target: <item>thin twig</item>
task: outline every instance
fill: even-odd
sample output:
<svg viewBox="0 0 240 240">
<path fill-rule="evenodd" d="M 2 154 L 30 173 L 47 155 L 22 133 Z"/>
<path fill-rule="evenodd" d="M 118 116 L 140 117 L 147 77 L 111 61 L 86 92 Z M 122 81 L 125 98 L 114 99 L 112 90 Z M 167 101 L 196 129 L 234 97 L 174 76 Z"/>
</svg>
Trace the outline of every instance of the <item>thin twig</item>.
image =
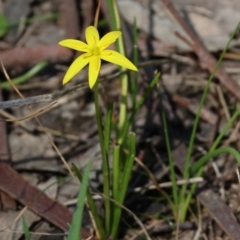
<svg viewBox="0 0 240 240">
<path fill-rule="evenodd" d="M 200 61 L 204 64 L 211 74 L 214 70 L 216 65 L 216 61 L 214 58 L 205 47 L 194 32 L 190 28 L 176 9 L 170 0 L 162 0 L 162 2 L 172 15 L 178 23 L 179 23 L 186 33 L 190 38 L 192 42 L 187 41 L 187 43 L 191 45 L 192 48 L 198 57 Z M 219 80 L 223 86 L 225 86 L 228 90 L 234 94 L 236 98 L 240 99 L 240 88 L 237 84 L 237 83 L 220 67 L 216 70 L 215 75 Z M 239 28 L 240 27 L 240 23 L 239 22 L 238 27 Z"/>
<path fill-rule="evenodd" d="M 55 101 L 64 96 L 70 93 L 72 93 L 80 89 L 87 88 L 88 84 L 87 79 L 86 81 L 70 87 L 57 92 L 52 94 L 45 94 L 26 98 L 22 99 L 16 99 L 8 101 L 4 101 L 0 102 L 0 109 L 6 109 L 14 107 L 20 107 L 32 104 L 44 102 L 50 102 Z M 153 61 L 149 61 L 141 63 L 139 67 L 143 67 L 149 65 L 157 65 L 165 63 L 170 61 L 172 60 L 151 60 Z M 125 73 L 127 72 L 125 71 L 121 71 L 123 72 L 118 72 L 107 77 L 103 77 L 99 79 L 100 82 L 107 81 L 111 80 L 120 76 Z"/>
<path fill-rule="evenodd" d="M 60 158 L 69 172 L 74 179 L 75 177 L 71 169 L 65 159 L 62 155 L 60 151 L 50 136 L 44 128 L 39 119 L 35 115 L 35 118 L 37 122 L 42 129 L 44 129 L 44 131 L 52 146 L 57 153 Z M 18 94 L 22 99 L 25 99 L 21 92 L 18 89 L 14 84 L 10 78 L 2 62 L 2 59 L 0 58 L 1 65 L 3 72 L 5 76 L 9 82 L 10 84 L 13 88 Z M 28 105 L 29 109 L 33 112 L 33 109 L 31 105 Z"/>
</svg>

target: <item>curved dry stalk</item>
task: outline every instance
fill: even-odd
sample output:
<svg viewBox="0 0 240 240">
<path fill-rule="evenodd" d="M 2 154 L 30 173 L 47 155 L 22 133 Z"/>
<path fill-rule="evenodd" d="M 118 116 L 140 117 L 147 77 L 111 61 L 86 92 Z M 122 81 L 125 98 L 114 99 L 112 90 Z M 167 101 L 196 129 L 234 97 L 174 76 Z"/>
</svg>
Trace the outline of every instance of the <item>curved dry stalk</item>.
<svg viewBox="0 0 240 240">
<path fill-rule="evenodd" d="M 30 120 L 31 118 L 36 117 L 44 113 L 49 110 L 56 104 L 58 103 L 56 102 L 52 102 L 54 103 L 51 103 L 44 107 L 39 109 L 36 111 L 24 117 L 16 119 L 8 118 L 10 119 L 5 119 L 6 122 L 18 122 L 26 120 Z"/>
<path fill-rule="evenodd" d="M 73 178 L 75 178 L 75 177 L 71 169 L 65 159 L 56 145 L 53 141 L 52 139 L 44 128 L 39 119 L 35 115 L 35 118 L 40 127 L 41 127 L 48 138 L 52 146 L 57 153 L 60 158 L 67 169 Z M 10 84 L 13 88 L 23 100 L 24 98 L 24 97 L 14 84 L 10 78 L 2 62 L 1 57 L 0 58 L 1 64 L 3 71 L 4 74 L 6 78 L 9 82 Z M 33 109 L 30 104 L 29 106 L 28 106 L 31 111 L 33 111 Z"/>
<path fill-rule="evenodd" d="M 89 82 L 85 81 L 80 83 L 52 94 L 46 94 L 30 97 L 20 99 L 16 99 L 7 101 L 1 101 L 0 104 L 0 109 L 6 109 L 14 107 L 20 107 L 32 104 L 44 102 L 48 102 L 55 101 L 64 96 L 70 93 L 72 93 L 81 89 L 89 88 L 88 87 L 88 83 Z M 118 72 L 111 75 L 107 77 L 103 77 L 99 78 L 99 82 L 102 82 L 111 80 L 116 78 L 127 72 L 128 71 L 121 71 L 123 72 Z M 152 61 L 147 61 L 140 64 L 139 67 L 142 67 L 150 65 L 157 65 L 168 62 L 170 61 L 162 60 L 150 60 Z"/>
</svg>

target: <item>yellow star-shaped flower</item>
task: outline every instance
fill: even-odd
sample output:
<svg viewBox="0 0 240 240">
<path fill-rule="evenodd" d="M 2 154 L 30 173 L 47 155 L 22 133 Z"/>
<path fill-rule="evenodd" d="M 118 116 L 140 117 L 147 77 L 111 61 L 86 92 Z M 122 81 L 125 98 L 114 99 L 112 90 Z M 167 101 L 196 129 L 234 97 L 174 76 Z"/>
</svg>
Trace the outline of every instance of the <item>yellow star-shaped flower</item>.
<svg viewBox="0 0 240 240">
<path fill-rule="evenodd" d="M 135 71 L 138 71 L 134 64 L 125 57 L 119 53 L 115 51 L 106 49 L 110 44 L 114 43 L 121 34 L 121 31 L 113 31 L 108 33 L 100 39 L 99 34 L 97 30 L 94 26 L 88 26 L 85 31 L 85 36 L 87 44 L 83 42 L 78 40 L 68 39 L 59 42 L 60 45 L 66 47 L 83 52 L 86 52 L 78 57 L 71 65 L 67 71 L 65 75 L 63 81 L 63 85 L 70 81 L 73 77 L 89 63 L 89 85 L 91 89 L 96 82 L 98 77 L 101 64 L 101 59 L 121 66 Z"/>
</svg>

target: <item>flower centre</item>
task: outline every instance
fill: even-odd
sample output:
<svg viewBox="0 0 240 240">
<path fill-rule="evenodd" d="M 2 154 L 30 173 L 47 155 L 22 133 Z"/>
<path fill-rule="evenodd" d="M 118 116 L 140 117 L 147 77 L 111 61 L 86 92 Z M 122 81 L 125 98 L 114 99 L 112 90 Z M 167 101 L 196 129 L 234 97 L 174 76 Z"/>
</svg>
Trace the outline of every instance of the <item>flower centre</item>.
<svg viewBox="0 0 240 240">
<path fill-rule="evenodd" d="M 92 54 L 96 56 L 99 56 L 100 54 L 100 49 L 96 46 L 95 45 L 92 49 Z"/>
</svg>

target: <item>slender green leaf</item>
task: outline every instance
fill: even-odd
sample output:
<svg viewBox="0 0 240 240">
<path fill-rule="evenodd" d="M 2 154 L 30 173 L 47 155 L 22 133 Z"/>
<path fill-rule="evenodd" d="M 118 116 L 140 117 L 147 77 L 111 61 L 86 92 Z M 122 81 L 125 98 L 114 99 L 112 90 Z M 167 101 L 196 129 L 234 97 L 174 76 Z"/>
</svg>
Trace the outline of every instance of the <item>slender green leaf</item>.
<svg viewBox="0 0 240 240">
<path fill-rule="evenodd" d="M 30 233 L 29 228 L 27 224 L 24 216 L 22 216 L 22 220 L 23 230 L 24 232 L 25 240 L 30 240 Z"/>
<path fill-rule="evenodd" d="M 90 210 L 94 219 L 95 225 L 96 223 L 97 230 L 101 239 L 106 239 L 105 230 L 104 230 L 101 218 L 98 212 L 95 204 L 91 194 L 88 188 L 86 194 L 87 200 L 89 207 Z M 72 164 L 73 171 L 74 171 L 80 182 L 82 182 L 82 175 L 78 168 L 77 168 L 75 164 Z"/>
<path fill-rule="evenodd" d="M 179 191 L 177 184 L 175 170 L 174 166 L 174 162 L 171 149 L 169 136 L 168 131 L 167 123 L 165 113 L 162 102 L 161 91 L 159 87 L 160 86 L 157 86 L 158 96 L 159 96 L 161 109 L 160 110 L 163 126 L 165 139 L 167 150 L 169 164 L 170 170 L 170 177 L 172 184 L 172 193 L 174 201 L 175 209 L 178 209 L 179 207 L 179 194 L 178 189 Z M 176 212 L 174 210 L 174 212 L 176 216 Z"/>
<path fill-rule="evenodd" d="M 126 136 L 130 125 L 131 125 L 137 112 L 140 108 L 145 100 L 149 94 L 150 92 L 156 84 L 159 79 L 160 75 L 160 73 L 157 73 L 153 80 L 152 80 L 150 84 L 146 90 L 144 94 L 141 98 L 137 103 L 135 108 L 132 112 L 130 117 L 128 121 L 127 120 L 124 126 L 122 135 L 122 139 L 119 143 L 121 144 L 123 139 L 125 139 Z"/>
<path fill-rule="evenodd" d="M 44 61 L 41 62 L 37 64 L 27 72 L 20 76 L 13 79 L 12 80 L 13 83 L 17 85 L 18 84 L 22 83 L 28 80 L 34 76 L 39 72 L 45 68 L 48 64 L 48 62 Z M 0 83 L 0 87 L 4 89 L 8 89 L 11 88 L 11 84 L 7 81 Z"/>
<path fill-rule="evenodd" d="M 220 154 L 225 153 L 231 154 L 236 159 L 240 166 L 240 155 L 238 151 L 230 147 L 222 147 L 215 150 L 213 150 L 209 152 L 199 159 L 192 167 L 190 171 L 191 175 L 193 175 L 202 167 L 208 162 L 208 160 Z"/>
<path fill-rule="evenodd" d="M 120 176 L 121 169 L 120 168 L 120 162 L 119 164 L 120 158 L 120 146 L 118 145 L 114 145 L 113 152 L 113 199 L 115 199 L 116 201 L 119 192 Z M 115 205 L 114 206 L 115 208 Z"/>
<path fill-rule="evenodd" d="M 205 155 L 197 161 L 197 163 L 191 168 L 190 173 L 194 174 L 195 177 L 200 177 L 202 174 L 204 167 L 202 167 L 208 160 L 220 154 L 225 153 L 232 154 L 230 155 L 234 156 L 238 163 L 240 164 L 240 157 L 239 152 L 232 148 L 228 147 L 223 147 L 212 151 Z M 194 193 L 196 189 L 197 185 L 198 184 L 192 184 L 183 204 L 181 209 L 183 216 L 182 214 L 183 219 L 185 219 L 186 213 L 191 200 Z M 198 171 L 197 172 L 197 173 L 194 172 Z"/>
<path fill-rule="evenodd" d="M 129 150 L 129 154 L 125 165 L 121 187 L 119 190 L 119 195 L 118 193 L 117 199 L 115 199 L 118 203 L 123 204 L 125 196 L 127 191 L 128 185 L 132 170 L 133 163 L 134 163 L 136 149 L 136 136 L 134 133 L 130 133 L 129 138 L 129 146 L 130 146 Z M 112 239 L 115 240 L 117 237 L 120 219 L 122 210 L 120 206 L 115 206 L 114 210 L 113 225 L 111 233 L 112 233 Z"/>
<path fill-rule="evenodd" d="M 130 89 L 129 91 L 131 96 L 132 102 L 132 109 L 135 109 L 136 105 L 137 98 L 138 82 L 137 83 L 139 73 L 138 72 L 134 72 L 131 81 L 129 82 L 130 84 Z M 136 18 L 134 18 L 133 31 L 133 62 L 136 67 L 138 67 L 138 57 L 139 59 L 138 52 L 138 46 L 137 39 L 138 41 L 137 27 Z M 135 129 L 135 125 L 133 120 L 132 125 L 132 130 L 134 133 Z"/>
<path fill-rule="evenodd" d="M 189 178 L 190 171 L 190 162 L 193 149 L 194 142 L 198 124 L 199 122 L 200 116 L 200 112 L 202 108 L 207 95 L 208 90 L 212 80 L 217 70 L 220 65 L 227 50 L 228 49 L 231 42 L 238 30 L 240 26 L 240 21 L 231 36 L 220 57 L 214 69 L 209 78 L 200 101 L 196 117 L 194 123 L 189 143 L 186 161 L 185 163 L 183 176 L 184 180 Z M 184 204 L 184 201 L 186 189 L 187 185 L 183 185 L 180 192 L 180 203 L 183 203 L 186 207 L 186 203 Z M 186 219 L 184 219 L 186 215 L 187 207 L 183 208 L 185 209 L 181 209 L 181 212 L 180 221 L 184 221 Z"/>
<path fill-rule="evenodd" d="M 118 123 L 119 129 L 119 134 L 117 137 L 119 142 L 123 142 L 124 141 L 122 137 L 122 130 L 124 125 L 127 120 L 127 98 L 128 90 L 129 78 L 127 74 L 125 74 L 121 76 L 121 94 L 119 120 L 119 125 Z M 110 16 L 111 22 L 111 26 L 112 30 L 120 30 L 121 32 L 121 23 L 118 9 L 117 2 L 116 0 L 107 0 L 108 11 Z M 115 45 L 117 52 L 118 52 L 124 56 L 126 56 L 124 43 L 122 34 L 117 40 L 115 43 Z M 119 65 L 119 70 L 122 71 L 126 69 L 120 66 Z"/>
<path fill-rule="evenodd" d="M 237 110 L 233 115 L 221 131 L 217 138 L 214 142 L 210 149 L 210 151 L 212 151 L 216 149 L 216 147 L 217 147 L 224 136 L 229 128 L 231 127 L 236 119 L 240 114 L 240 108 L 238 109 Z"/>
<path fill-rule="evenodd" d="M 9 23 L 5 16 L 2 14 L 0 14 L 0 38 L 4 36 L 7 32 L 9 27 Z"/>
<path fill-rule="evenodd" d="M 68 236 L 68 240 L 79 240 L 80 234 L 80 229 L 82 221 L 84 206 L 85 200 L 88 184 L 88 179 L 91 167 L 91 162 L 88 162 L 84 172 L 83 177 L 82 183 L 80 187 L 77 202 L 77 208 L 73 215 L 72 222 L 70 226 L 69 234 Z"/>
</svg>

